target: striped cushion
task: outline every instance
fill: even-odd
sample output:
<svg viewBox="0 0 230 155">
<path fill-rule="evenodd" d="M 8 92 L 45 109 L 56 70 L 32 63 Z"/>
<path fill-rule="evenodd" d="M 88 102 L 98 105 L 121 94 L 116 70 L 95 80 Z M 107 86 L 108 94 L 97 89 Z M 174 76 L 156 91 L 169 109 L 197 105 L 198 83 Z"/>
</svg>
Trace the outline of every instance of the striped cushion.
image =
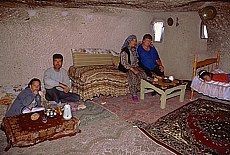
<svg viewBox="0 0 230 155">
<path fill-rule="evenodd" d="M 112 58 L 112 62 L 115 67 L 118 68 L 120 60 L 120 57 L 118 56 L 113 56 Z"/>
<path fill-rule="evenodd" d="M 84 66 L 101 65 L 113 65 L 113 63 L 112 59 L 113 55 L 111 54 L 97 54 L 87 53 L 79 51 L 74 51 L 76 52 L 72 52 L 73 64 L 74 67 Z"/>
</svg>

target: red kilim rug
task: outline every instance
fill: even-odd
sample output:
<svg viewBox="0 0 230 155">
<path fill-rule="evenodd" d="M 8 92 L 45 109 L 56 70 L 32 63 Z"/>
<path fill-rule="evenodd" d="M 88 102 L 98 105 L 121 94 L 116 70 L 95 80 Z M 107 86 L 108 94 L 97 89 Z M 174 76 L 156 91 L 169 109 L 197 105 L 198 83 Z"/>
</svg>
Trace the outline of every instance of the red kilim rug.
<svg viewBox="0 0 230 155">
<path fill-rule="evenodd" d="M 172 151 L 178 154 L 189 155 L 195 155 L 199 154 L 204 155 L 212 154 L 221 155 L 230 155 L 230 105 L 202 99 L 198 99 L 189 103 L 174 111 L 164 116 L 159 119 L 154 123 L 142 126 L 141 129 L 151 138 L 155 141 L 159 143 Z"/>
</svg>

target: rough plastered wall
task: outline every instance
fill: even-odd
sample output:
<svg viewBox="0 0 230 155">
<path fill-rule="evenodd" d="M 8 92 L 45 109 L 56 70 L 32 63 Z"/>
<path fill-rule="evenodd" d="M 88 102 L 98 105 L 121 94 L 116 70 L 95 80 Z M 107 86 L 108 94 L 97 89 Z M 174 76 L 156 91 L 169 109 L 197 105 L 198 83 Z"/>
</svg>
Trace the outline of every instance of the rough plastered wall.
<svg viewBox="0 0 230 155">
<path fill-rule="evenodd" d="M 133 34 L 140 36 L 145 33 L 150 31 L 150 24 L 151 18 L 150 13 L 137 11 L 112 8 L 77 9 L 50 8 L 46 8 L 31 10 L 20 8 L 22 9 L 13 9 L 9 12 L 12 14 L 1 19 L 0 29 L 1 33 L 0 42 L 1 52 L 0 63 L 1 67 L 0 84 L 2 85 L 27 83 L 31 78 L 36 77 L 42 79 L 45 69 L 52 66 L 52 55 L 55 53 L 62 53 L 64 56 L 64 68 L 67 69 L 72 63 L 71 48 L 104 48 L 119 51 L 124 41 L 128 35 Z M 30 18 L 28 14 L 28 10 L 32 15 Z"/>
<path fill-rule="evenodd" d="M 197 12 L 173 12 L 175 13 L 167 12 L 162 13 L 158 13 L 153 15 L 153 19 L 164 19 L 165 23 L 165 26 L 163 38 L 163 43 L 155 43 L 163 63 L 165 67 L 165 71 L 166 75 L 172 75 L 177 78 L 182 79 L 191 80 L 192 76 L 193 62 L 194 58 L 194 54 L 198 52 L 206 51 L 207 45 L 207 40 L 200 39 L 200 24 L 201 20 Z M 167 23 L 167 19 L 171 17 L 173 20 L 173 25 L 170 27 Z"/>
<path fill-rule="evenodd" d="M 217 53 L 217 51 L 220 51 L 221 53 L 220 68 L 225 71 L 225 72 L 230 73 L 230 28 L 230 5 L 217 5 L 219 6 L 215 6 L 217 11 L 217 14 L 215 18 L 211 20 L 209 20 L 205 22 L 207 25 L 209 31 L 208 48 L 208 53 L 212 55 Z"/>
<path fill-rule="evenodd" d="M 140 42 L 144 33 L 151 33 L 151 21 L 155 19 L 162 19 L 165 21 L 171 16 L 174 20 L 174 25 L 170 27 L 165 24 L 164 42 L 155 44 L 165 66 L 167 75 L 173 75 L 178 78 L 187 79 L 191 79 L 191 76 L 194 51 L 201 51 L 206 50 L 206 40 L 199 39 L 199 35 L 200 19 L 197 13 L 193 12 L 183 13 L 173 13 L 148 12 L 124 9 L 114 8 L 73 9 L 61 8 L 42 8 L 31 10 L 26 8 L 14 9 L 5 8 L 6 15 L 1 17 L 0 32 L 0 64 L 1 66 L 0 85 L 12 85 L 28 83 L 31 78 L 36 77 L 42 79 L 45 69 L 52 66 L 52 55 L 55 53 L 62 53 L 64 56 L 64 68 L 68 69 L 69 66 L 72 65 L 71 48 L 105 48 L 119 51 L 126 37 L 131 34 L 136 34 Z M 176 21 L 176 17 L 178 17 L 179 26 L 175 26 Z"/>
</svg>

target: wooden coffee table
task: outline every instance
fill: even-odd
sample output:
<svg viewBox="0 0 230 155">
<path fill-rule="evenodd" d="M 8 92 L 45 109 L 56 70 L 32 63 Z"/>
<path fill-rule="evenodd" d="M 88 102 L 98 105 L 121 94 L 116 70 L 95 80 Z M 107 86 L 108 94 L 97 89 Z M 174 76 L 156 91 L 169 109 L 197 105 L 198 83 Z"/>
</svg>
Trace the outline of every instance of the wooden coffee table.
<svg viewBox="0 0 230 155">
<path fill-rule="evenodd" d="M 80 132 L 79 125 L 80 121 L 77 118 L 73 117 L 69 120 L 64 120 L 62 115 L 58 115 L 53 118 L 47 117 L 47 122 L 44 122 L 43 117 L 44 115 L 45 117 L 44 111 L 38 111 L 40 112 L 36 112 L 40 115 L 37 120 L 33 120 L 32 121 L 31 116 L 33 113 L 22 114 L 17 116 L 7 117 L 3 118 L 2 126 L 3 132 L 4 130 L 7 137 L 8 146 L 5 149 L 5 151 L 9 150 L 12 147 L 18 146 L 19 147 L 30 146 L 46 140 L 52 140 L 60 138 L 66 136 L 73 136 Z"/>
<path fill-rule="evenodd" d="M 180 80 L 175 80 L 169 83 L 165 83 L 161 80 L 153 84 L 149 81 L 142 79 L 141 82 L 140 99 L 144 99 L 144 94 L 147 93 L 155 91 L 161 95 L 160 101 L 160 108 L 163 109 L 166 107 L 166 100 L 173 97 L 178 96 L 180 96 L 180 102 L 183 102 L 184 100 L 185 91 L 187 83 Z"/>
</svg>

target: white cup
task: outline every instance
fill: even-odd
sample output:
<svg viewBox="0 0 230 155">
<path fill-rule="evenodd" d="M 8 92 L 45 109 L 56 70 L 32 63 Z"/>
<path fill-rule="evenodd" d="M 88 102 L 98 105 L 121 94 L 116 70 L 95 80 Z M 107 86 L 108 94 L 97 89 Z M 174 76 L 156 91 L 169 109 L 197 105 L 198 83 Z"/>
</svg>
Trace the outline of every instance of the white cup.
<svg viewBox="0 0 230 155">
<path fill-rule="evenodd" d="M 169 80 L 173 81 L 174 79 L 174 77 L 173 76 L 169 76 Z"/>
</svg>

